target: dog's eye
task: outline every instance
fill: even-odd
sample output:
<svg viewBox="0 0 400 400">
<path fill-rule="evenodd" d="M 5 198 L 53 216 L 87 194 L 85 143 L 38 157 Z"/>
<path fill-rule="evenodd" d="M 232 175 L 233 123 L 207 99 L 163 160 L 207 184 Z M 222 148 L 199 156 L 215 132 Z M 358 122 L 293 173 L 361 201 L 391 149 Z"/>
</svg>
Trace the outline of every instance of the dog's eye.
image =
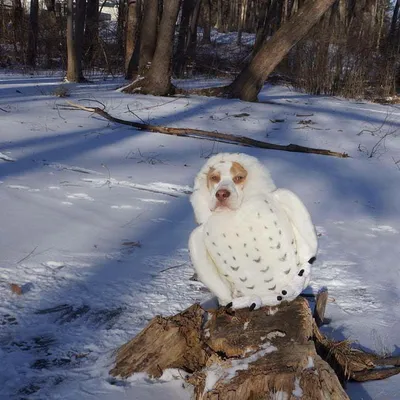
<svg viewBox="0 0 400 400">
<path fill-rule="evenodd" d="M 240 175 L 236 176 L 233 178 L 233 180 L 236 184 L 237 183 L 241 183 L 244 179 L 244 177 Z"/>
<path fill-rule="evenodd" d="M 212 175 L 210 179 L 211 179 L 212 182 L 218 182 L 219 181 L 219 177 L 216 175 Z"/>
</svg>

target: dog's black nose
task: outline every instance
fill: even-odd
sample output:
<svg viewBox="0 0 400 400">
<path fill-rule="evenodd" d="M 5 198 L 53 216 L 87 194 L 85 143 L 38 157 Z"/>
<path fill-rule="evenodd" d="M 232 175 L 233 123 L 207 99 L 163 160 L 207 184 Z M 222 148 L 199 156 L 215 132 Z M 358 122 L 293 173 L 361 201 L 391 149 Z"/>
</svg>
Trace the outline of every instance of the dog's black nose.
<svg viewBox="0 0 400 400">
<path fill-rule="evenodd" d="M 221 202 L 225 200 L 229 197 L 231 193 L 226 189 L 221 189 L 216 192 L 216 198 Z"/>
</svg>

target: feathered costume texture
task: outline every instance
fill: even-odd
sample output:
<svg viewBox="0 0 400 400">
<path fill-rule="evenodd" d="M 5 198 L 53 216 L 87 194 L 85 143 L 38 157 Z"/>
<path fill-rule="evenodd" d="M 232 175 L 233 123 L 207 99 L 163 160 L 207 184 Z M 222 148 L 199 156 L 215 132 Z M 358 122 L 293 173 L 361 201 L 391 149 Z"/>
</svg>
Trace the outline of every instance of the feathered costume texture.
<svg viewBox="0 0 400 400">
<path fill-rule="evenodd" d="M 196 177 L 194 189 L 191 199 L 197 221 L 200 225 L 191 234 L 189 245 L 192 260 L 200 280 L 216 295 L 222 305 L 232 302 L 234 308 L 247 307 L 254 303 L 257 308 L 264 305 L 276 305 L 285 300 L 291 301 L 298 296 L 308 284 L 310 277 L 310 264 L 315 258 L 317 250 L 317 237 L 309 213 L 299 198 L 289 190 L 276 188 L 268 172 L 256 158 L 243 154 L 233 154 L 223 153 L 210 158 Z M 241 202 L 236 210 L 226 209 L 214 212 L 210 211 L 210 199 L 213 194 L 207 186 L 207 172 L 222 162 L 229 163 L 236 162 L 242 165 L 248 173 L 243 189 Z"/>
</svg>

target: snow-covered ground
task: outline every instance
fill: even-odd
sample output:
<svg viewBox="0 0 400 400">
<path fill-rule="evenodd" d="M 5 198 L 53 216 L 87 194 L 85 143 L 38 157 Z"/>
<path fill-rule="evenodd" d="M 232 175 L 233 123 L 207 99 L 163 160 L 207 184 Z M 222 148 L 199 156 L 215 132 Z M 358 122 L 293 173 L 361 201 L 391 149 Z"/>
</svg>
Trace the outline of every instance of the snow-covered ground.
<svg viewBox="0 0 400 400">
<path fill-rule="evenodd" d="M 210 155 L 222 151 L 240 151 L 257 156 L 268 166 L 277 185 L 295 191 L 309 208 L 320 236 L 320 253 L 313 274 L 312 289 L 328 286 L 334 301 L 329 304 L 326 316 L 332 321 L 324 328 L 333 338 L 357 340 L 360 346 L 381 353 L 399 355 L 400 333 L 400 161 L 400 110 L 396 107 L 304 95 L 285 87 L 265 86 L 258 104 L 229 100 L 197 97 L 165 98 L 138 95 L 129 96 L 114 91 L 123 81 L 98 79 L 92 84 L 68 84 L 69 100 L 90 105 L 102 102 L 113 116 L 171 126 L 196 128 L 238 134 L 282 144 L 292 143 L 346 152 L 353 158 L 347 159 L 264 150 L 138 131 L 114 124 L 82 111 L 63 110 L 65 99 L 54 96 L 54 91 L 62 84 L 60 75 L 23 76 L 2 73 L 0 80 L 0 399 L 156 399 L 189 399 L 190 395 L 178 380 L 154 384 L 139 377 L 122 383 L 109 378 L 108 373 L 113 361 L 113 351 L 141 330 L 153 316 L 173 314 L 210 296 L 199 283 L 191 280 L 192 272 L 187 249 L 188 236 L 195 225 L 188 197 L 195 174 Z M 347 385 L 351 399 L 399 399 L 400 376 L 383 381 Z M 207 81 L 196 80 L 181 84 L 195 87 L 210 85 Z M 9 287 L 12 282 L 22 288 L 23 295 L 14 294 Z M 374 146 L 386 135 L 374 151 Z"/>
</svg>

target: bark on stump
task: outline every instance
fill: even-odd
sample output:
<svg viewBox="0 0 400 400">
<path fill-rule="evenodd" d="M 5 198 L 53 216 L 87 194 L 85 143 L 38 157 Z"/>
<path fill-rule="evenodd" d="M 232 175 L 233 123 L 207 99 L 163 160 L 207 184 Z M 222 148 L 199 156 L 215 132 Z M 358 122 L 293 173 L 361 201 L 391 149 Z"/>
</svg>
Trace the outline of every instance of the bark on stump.
<svg viewBox="0 0 400 400">
<path fill-rule="evenodd" d="M 205 310 L 199 305 L 193 305 L 181 313 L 171 317 L 155 317 L 139 335 L 121 347 L 117 352 L 116 363 L 110 374 L 117 377 L 125 378 L 137 372 L 144 372 L 155 378 L 160 377 L 165 369 L 172 368 L 181 369 L 187 373 L 186 380 L 194 386 L 195 399 L 200 400 L 255 400 L 268 398 L 285 393 L 287 400 L 301 398 L 311 400 L 323 399 L 330 400 L 348 399 L 337 376 L 348 377 L 356 370 L 359 375 L 366 371 L 370 374 L 375 367 L 374 356 L 351 349 L 346 342 L 334 343 L 325 338 L 320 332 L 312 316 L 308 301 L 300 297 L 290 303 L 283 302 L 279 307 L 270 308 L 266 307 L 253 311 L 246 309 L 234 311 L 224 308 Z M 323 354 L 335 367 L 335 372 L 331 367 L 319 354 Z"/>
</svg>

